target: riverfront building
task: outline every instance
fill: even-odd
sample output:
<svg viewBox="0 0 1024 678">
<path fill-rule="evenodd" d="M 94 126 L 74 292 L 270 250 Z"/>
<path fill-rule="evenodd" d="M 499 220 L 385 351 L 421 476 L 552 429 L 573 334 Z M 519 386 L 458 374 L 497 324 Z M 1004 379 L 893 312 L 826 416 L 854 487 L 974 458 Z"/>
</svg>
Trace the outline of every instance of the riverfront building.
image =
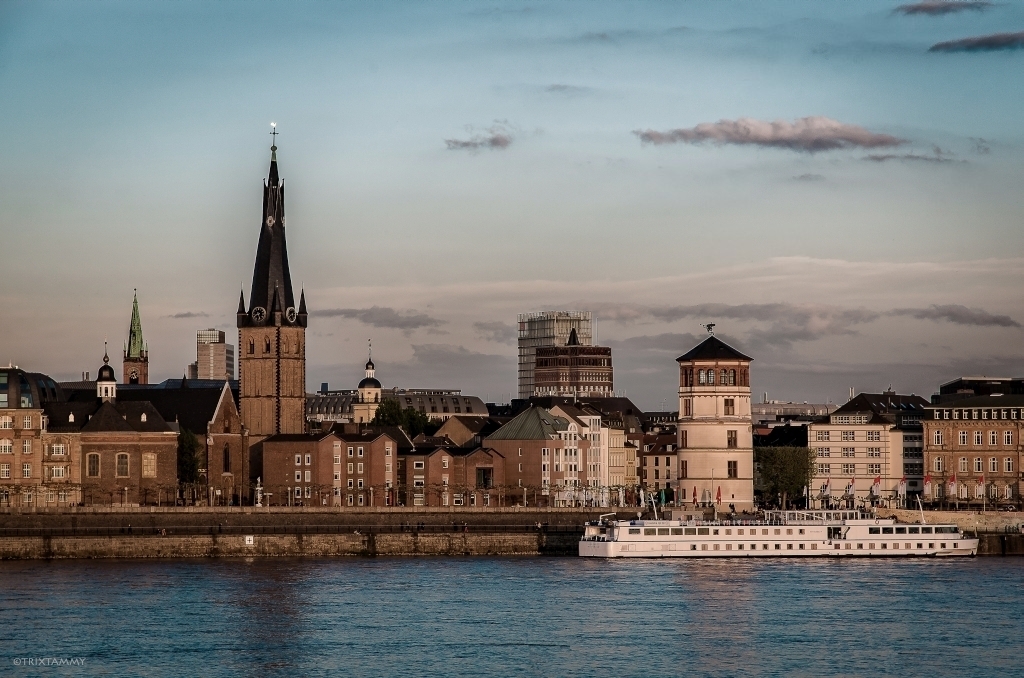
<svg viewBox="0 0 1024 678">
<path fill-rule="evenodd" d="M 695 498 L 701 505 L 729 505 L 740 511 L 753 509 L 753 452 L 749 371 L 752 359 L 712 335 L 676 360 L 679 366 L 678 482 L 689 488 L 691 501 Z"/>
<path fill-rule="evenodd" d="M 991 395 L 954 399 L 928 406 L 923 423 L 925 477 L 923 500 L 936 505 L 958 504 L 979 507 L 1019 502 L 1021 489 L 1020 478 L 1022 421 L 1024 417 L 1024 395 Z"/>
</svg>

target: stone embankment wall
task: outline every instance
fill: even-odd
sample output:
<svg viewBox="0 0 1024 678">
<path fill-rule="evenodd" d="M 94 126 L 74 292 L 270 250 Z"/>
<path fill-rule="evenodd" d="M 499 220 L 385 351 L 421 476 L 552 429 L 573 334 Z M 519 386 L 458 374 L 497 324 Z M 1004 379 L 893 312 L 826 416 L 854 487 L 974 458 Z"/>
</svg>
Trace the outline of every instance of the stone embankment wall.
<svg viewBox="0 0 1024 678">
<path fill-rule="evenodd" d="M 924 516 L 927 523 L 932 524 L 955 524 L 965 531 L 981 533 L 985 532 L 1005 534 L 1010 533 L 1019 533 L 1021 525 L 1024 524 L 1024 512 L 997 512 L 993 511 L 984 513 L 965 511 L 925 511 Z M 921 523 L 921 512 L 917 510 L 883 509 L 879 508 L 878 513 L 879 517 L 891 517 L 896 519 L 900 522 L 913 523 Z"/>
<path fill-rule="evenodd" d="M 419 555 L 464 556 L 576 555 L 579 535 L 534 533 L 467 533 L 432 534 L 414 533 L 327 534 L 193 535 L 132 535 L 101 537 L 0 537 L 0 559 L 130 558 L 274 557 L 398 556 Z"/>
</svg>

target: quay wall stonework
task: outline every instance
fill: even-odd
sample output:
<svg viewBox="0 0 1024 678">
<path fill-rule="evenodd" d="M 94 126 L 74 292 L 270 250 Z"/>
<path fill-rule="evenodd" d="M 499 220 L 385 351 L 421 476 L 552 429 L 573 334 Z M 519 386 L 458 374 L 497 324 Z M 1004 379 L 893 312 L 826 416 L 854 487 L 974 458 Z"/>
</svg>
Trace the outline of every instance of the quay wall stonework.
<svg viewBox="0 0 1024 678">
<path fill-rule="evenodd" d="M 964 511 L 925 511 L 924 516 L 927 524 L 955 524 L 963 530 L 971 532 L 1010 533 L 1019 531 L 1021 526 L 1024 522 L 1024 513 L 1016 512 L 999 512 L 993 511 L 984 513 Z M 921 512 L 917 510 L 878 508 L 878 516 L 884 518 L 895 518 L 898 522 L 913 523 L 921 523 Z"/>
</svg>

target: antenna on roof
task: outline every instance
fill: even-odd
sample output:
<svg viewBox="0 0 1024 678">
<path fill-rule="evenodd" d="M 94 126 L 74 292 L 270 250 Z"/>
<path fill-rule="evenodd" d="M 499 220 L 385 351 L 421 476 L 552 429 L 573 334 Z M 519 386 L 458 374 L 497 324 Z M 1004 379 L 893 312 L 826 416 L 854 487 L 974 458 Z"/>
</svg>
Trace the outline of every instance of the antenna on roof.
<svg viewBox="0 0 1024 678">
<path fill-rule="evenodd" d="M 714 334 L 713 330 L 716 324 L 712 322 L 712 323 L 703 324 L 702 322 L 701 327 L 705 328 L 710 336 Z"/>
</svg>

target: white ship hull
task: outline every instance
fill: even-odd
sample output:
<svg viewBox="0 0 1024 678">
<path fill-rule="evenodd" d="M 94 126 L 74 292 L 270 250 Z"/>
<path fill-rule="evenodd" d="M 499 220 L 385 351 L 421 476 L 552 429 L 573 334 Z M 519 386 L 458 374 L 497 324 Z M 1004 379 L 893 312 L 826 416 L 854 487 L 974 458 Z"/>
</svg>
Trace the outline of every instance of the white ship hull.
<svg viewBox="0 0 1024 678">
<path fill-rule="evenodd" d="M 708 522 L 656 520 L 614 521 L 588 525 L 579 545 L 579 555 L 585 557 L 620 558 L 723 558 L 778 557 L 801 558 L 826 557 L 910 557 L 973 556 L 977 554 L 979 539 L 967 537 L 954 525 L 901 525 L 892 520 L 867 518 L 835 520 L 787 520 L 788 513 L 771 522 Z"/>
</svg>

